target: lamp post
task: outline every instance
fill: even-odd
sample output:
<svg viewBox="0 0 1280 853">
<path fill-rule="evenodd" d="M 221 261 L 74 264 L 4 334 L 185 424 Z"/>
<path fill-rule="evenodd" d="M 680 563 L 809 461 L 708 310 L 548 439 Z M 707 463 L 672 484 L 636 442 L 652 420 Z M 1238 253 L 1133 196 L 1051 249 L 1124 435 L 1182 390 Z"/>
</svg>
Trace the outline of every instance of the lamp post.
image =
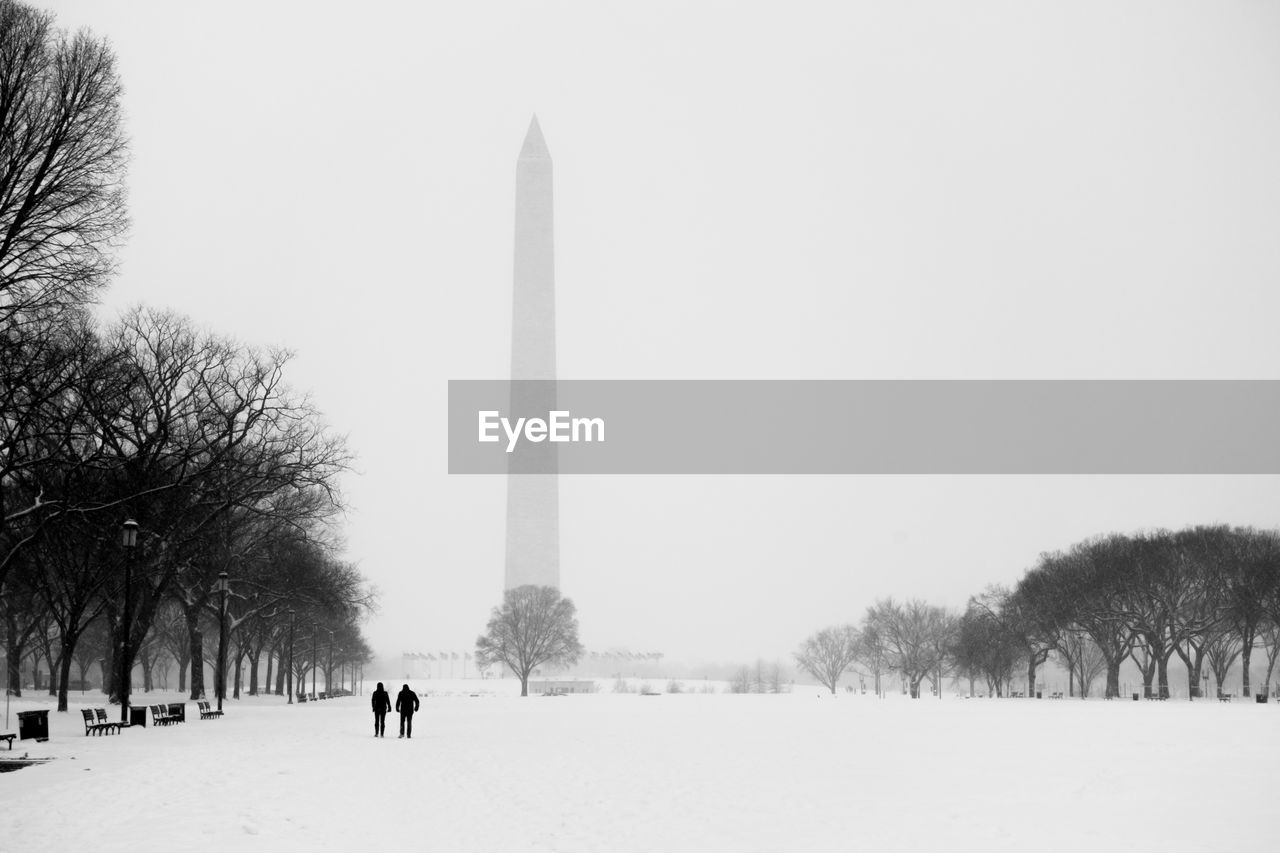
<svg viewBox="0 0 1280 853">
<path fill-rule="evenodd" d="M 228 576 L 225 571 L 219 573 L 219 578 L 216 588 L 221 594 L 219 617 L 218 670 L 216 674 L 217 709 L 222 711 L 225 692 L 226 670 L 226 652 L 227 638 L 226 631 L 227 597 L 229 589 Z"/>
<path fill-rule="evenodd" d="M 332 686 L 331 681 L 333 657 L 333 636 L 334 632 L 331 628 L 328 632 L 329 639 L 328 662 L 326 676 L 326 691 L 327 695 L 332 696 Z"/>
<path fill-rule="evenodd" d="M 316 697 L 316 668 L 318 659 L 317 648 L 318 630 L 317 626 L 313 623 L 312 637 L 313 641 L 312 670 L 312 690 L 311 695 Z"/>
<path fill-rule="evenodd" d="M 1079 673 L 1080 698 L 1085 700 L 1084 669 L 1085 671 L 1084 658 L 1084 632 L 1078 629 L 1075 631 L 1076 647 L 1075 657 Z"/>
<path fill-rule="evenodd" d="M 126 726 L 129 722 L 129 704 L 131 688 L 131 675 L 132 662 L 130 646 L 131 600 L 131 580 L 133 556 L 137 541 L 138 523 L 131 518 L 125 520 L 121 526 L 121 544 L 125 552 L 124 597 L 122 623 L 122 644 L 120 680 L 121 710 L 121 723 Z"/>
<path fill-rule="evenodd" d="M 294 654 L 294 620 L 295 612 L 291 607 L 288 611 L 290 622 L 288 653 L 287 687 L 288 697 L 287 704 L 293 704 L 293 676 Z"/>
</svg>

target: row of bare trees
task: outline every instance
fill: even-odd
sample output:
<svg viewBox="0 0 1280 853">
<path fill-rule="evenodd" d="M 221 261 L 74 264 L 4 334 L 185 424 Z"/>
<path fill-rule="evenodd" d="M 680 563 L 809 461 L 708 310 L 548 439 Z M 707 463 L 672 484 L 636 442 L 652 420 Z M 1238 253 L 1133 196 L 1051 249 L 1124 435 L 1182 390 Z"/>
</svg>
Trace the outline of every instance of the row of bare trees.
<svg viewBox="0 0 1280 853">
<path fill-rule="evenodd" d="M 1105 673 L 1107 697 L 1119 696 L 1120 666 L 1131 659 L 1140 670 L 1146 694 L 1167 698 L 1170 694 L 1169 664 L 1175 657 L 1184 665 L 1189 695 L 1199 695 L 1204 674 L 1212 672 L 1219 691 L 1233 665 L 1240 664 L 1242 694 L 1250 695 L 1253 652 L 1260 647 L 1265 651 L 1268 690 L 1280 646 L 1280 535 L 1276 531 L 1218 525 L 1129 535 L 1112 534 L 1081 542 L 1064 551 L 1045 554 L 1011 592 L 993 591 L 984 609 L 990 619 L 1003 627 L 1003 638 L 1026 652 L 1028 668 L 1052 653 L 1088 688 L 1091 673 Z"/>
<path fill-rule="evenodd" d="M 287 634 L 338 636 L 343 656 L 368 657 L 358 626 L 371 595 L 356 568 L 339 560 L 337 477 L 349 466 L 350 454 L 305 395 L 292 392 L 285 380 L 289 353 L 243 346 L 170 313 L 137 308 L 106 328 L 95 322 L 89 307 L 114 270 L 114 251 L 126 228 L 124 177 L 127 145 L 120 127 L 120 84 L 110 46 L 86 32 L 69 34 L 58 29 L 51 15 L 10 0 L 0 0 L 0 641 L 5 651 L 7 688 L 20 691 L 20 666 L 29 657 L 47 661 L 64 711 L 73 663 L 81 673 L 100 661 L 106 690 L 117 700 L 119 675 L 144 661 L 144 681 L 166 656 L 190 674 L 191 696 L 204 696 L 204 661 L 215 625 L 213 653 L 234 667 L 249 666 L 251 690 L 258 689 L 258 662 L 267 660 L 267 682 L 277 680 Z M 138 523 L 137 547 L 122 548 L 121 525 L 126 518 Z"/>
<path fill-rule="evenodd" d="M 1210 673 L 1220 692 L 1231 669 L 1240 665 L 1242 695 L 1250 695 L 1253 654 L 1259 648 L 1265 653 L 1265 690 L 1269 692 L 1280 649 L 1280 532 L 1218 525 L 1095 537 L 1061 552 L 1045 553 L 1013 589 L 994 586 L 971 598 L 963 614 L 919 601 L 881 601 L 869 608 L 861 624 L 832 627 L 810 636 L 795 654 L 798 665 L 833 692 L 846 671 L 873 678 L 879 694 L 884 674 L 896 674 L 907 693 L 916 698 L 926 678 L 937 691 L 946 675 L 984 683 L 991 695 L 1005 695 L 1022 676 L 1033 691 L 1039 668 L 1052 660 L 1067 672 L 1070 693 L 1087 696 L 1094 682 L 1105 675 L 1105 696 L 1120 696 L 1120 667 L 1130 660 L 1143 678 L 1145 695 L 1163 698 L 1170 696 L 1169 664 L 1176 658 L 1186 672 L 1188 696 L 1200 695 Z"/>
<path fill-rule="evenodd" d="M 935 690 L 940 689 L 943 676 L 949 671 L 951 647 L 957 630 L 958 618 L 944 608 L 918 600 L 898 602 L 891 598 L 878 601 L 867 610 L 860 625 L 840 625 L 821 630 L 805 640 L 794 656 L 798 665 L 835 694 L 842 675 L 852 670 L 862 679 L 870 679 L 877 695 L 884 693 L 887 676 L 896 675 L 902 686 L 913 698 L 919 696 L 923 682 L 928 680 Z"/>
</svg>

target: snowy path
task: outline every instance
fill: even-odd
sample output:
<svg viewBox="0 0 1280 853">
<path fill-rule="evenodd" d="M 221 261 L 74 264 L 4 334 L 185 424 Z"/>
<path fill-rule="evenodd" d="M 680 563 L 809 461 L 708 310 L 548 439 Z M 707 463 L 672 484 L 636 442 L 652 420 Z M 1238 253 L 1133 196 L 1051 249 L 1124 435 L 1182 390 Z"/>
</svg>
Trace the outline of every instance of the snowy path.
<svg viewBox="0 0 1280 853">
<path fill-rule="evenodd" d="M 449 696 L 424 700 L 414 738 L 373 737 L 366 696 L 288 707 L 275 697 L 229 703 L 226 719 L 131 731 L 117 737 L 84 738 L 77 711 L 56 716 L 50 743 L 18 742 L 13 752 L 60 756 L 48 765 L 0 775 L 0 851 L 92 851 L 347 850 L 410 843 L 417 849 L 447 851 L 896 850 L 1195 851 L 1246 846 L 1269 833 L 1276 813 L 1274 774 L 1280 763 L 1280 707 L 1270 704 L 919 700 L 821 696 L 809 688 L 791 696 L 601 695 L 543 698 Z"/>
</svg>

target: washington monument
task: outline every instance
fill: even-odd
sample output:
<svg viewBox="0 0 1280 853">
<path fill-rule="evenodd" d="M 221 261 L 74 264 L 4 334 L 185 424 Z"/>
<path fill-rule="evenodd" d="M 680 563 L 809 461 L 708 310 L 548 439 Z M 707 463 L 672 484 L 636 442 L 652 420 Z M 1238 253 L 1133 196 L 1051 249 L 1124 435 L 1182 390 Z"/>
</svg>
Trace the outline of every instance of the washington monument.
<svg viewBox="0 0 1280 853">
<path fill-rule="evenodd" d="M 513 311 L 511 361 L 511 380 L 555 380 L 556 374 L 552 161 L 535 115 L 531 123 L 518 158 L 516 172 Z M 559 587 L 558 474 L 521 474 L 513 461 L 508 474 L 505 573 L 505 589 L 528 584 Z M 548 411 L 555 408 L 554 389 L 551 383 L 512 394 L 511 411 Z M 555 454 L 555 444 L 540 444 L 539 452 Z"/>
</svg>

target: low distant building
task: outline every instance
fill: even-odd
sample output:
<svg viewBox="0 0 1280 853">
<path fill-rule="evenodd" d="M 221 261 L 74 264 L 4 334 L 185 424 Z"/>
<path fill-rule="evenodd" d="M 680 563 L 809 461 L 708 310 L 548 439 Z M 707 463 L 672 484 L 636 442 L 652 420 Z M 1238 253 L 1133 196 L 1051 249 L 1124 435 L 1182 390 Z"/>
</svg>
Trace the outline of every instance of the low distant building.
<svg viewBox="0 0 1280 853">
<path fill-rule="evenodd" d="M 530 680 L 528 686 L 529 694 L 556 694 L 589 693 L 597 692 L 594 681 L 586 680 L 544 680 Z"/>
</svg>

